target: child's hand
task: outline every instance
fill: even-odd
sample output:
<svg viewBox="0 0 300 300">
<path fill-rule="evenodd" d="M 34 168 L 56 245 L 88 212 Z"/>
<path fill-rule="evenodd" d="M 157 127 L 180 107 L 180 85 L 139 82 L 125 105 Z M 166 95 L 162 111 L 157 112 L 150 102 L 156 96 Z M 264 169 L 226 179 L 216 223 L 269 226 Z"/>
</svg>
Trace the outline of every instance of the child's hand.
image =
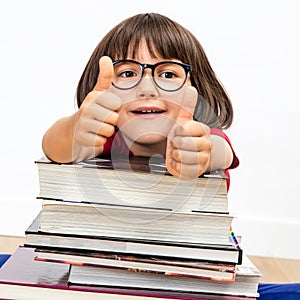
<svg viewBox="0 0 300 300">
<path fill-rule="evenodd" d="M 111 136 L 114 132 L 114 127 L 117 123 L 119 115 L 118 112 L 121 107 L 121 99 L 117 96 L 111 93 L 110 91 L 113 73 L 113 65 L 111 59 L 105 55 L 99 61 L 100 72 L 99 73 L 97 82 L 93 90 L 85 98 L 77 114 L 77 121 L 74 128 L 74 140 L 75 146 L 78 145 L 85 147 L 102 147 L 105 143 L 107 137 Z"/>
<path fill-rule="evenodd" d="M 177 118 L 176 123 L 169 135 L 167 143 L 166 154 L 166 165 L 169 172 L 176 177 L 186 179 L 193 179 L 203 174 L 207 169 L 210 162 L 211 146 L 209 127 L 202 123 L 193 120 L 193 115 L 197 100 L 197 92 L 195 88 L 189 86 L 184 94 L 180 111 Z"/>
</svg>

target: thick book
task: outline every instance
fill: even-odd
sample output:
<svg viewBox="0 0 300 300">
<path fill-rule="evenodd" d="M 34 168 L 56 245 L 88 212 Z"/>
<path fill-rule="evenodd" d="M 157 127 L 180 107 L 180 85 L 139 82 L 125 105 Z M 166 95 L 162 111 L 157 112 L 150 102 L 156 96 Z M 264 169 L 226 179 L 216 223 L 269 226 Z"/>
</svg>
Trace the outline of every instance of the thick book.
<svg viewBox="0 0 300 300">
<path fill-rule="evenodd" d="M 34 299 L 51 300 L 63 299 L 66 300 L 80 300 L 78 299 L 91 300 L 101 299 L 110 300 L 117 300 L 121 299 L 128 300 L 143 300 L 172 299 L 203 299 L 226 300 L 233 300 L 246 299 L 233 296 L 214 295 L 202 293 L 193 294 L 180 292 L 172 293 L 147 289 L 131 289 L 123 288 L 87 286 L 81 285 L 75 285 L 68 283 L 69 273 L 69 264 L 39 262 L 34 260 L 35 253 L 33 248 L 19 247 L 4 265 L 0 269 L 0 299 L 9 299 L 30 300 Z"/>
<path fill-rule="evenodd" d="M 73 234 L 92 235 L 100 237 L 109 237 L 132 239 L 146 239 L 154 241 L 197 243 L 222 244 L 227 245 L 231 243 L 228 237 L 229 232 L 233 218 L 232 215 L 226 214 L 187 212 L 177 212 L 154 209 L 148 209 L 132 207 L 125 207 L 62 201 L 48 200 L 43 202 L 41 213 L 40 226 L 40 231 L 65 234 Z"/>
<path fill-rule="evenodd" d="M 156 290 L 172 292 L 177 291 L 195 293 L 199 293 L 203 292 L 208 293 L 220 293 L 230 295 L 253 297 L 258 297 L 258 285 L 261 275 L 258 269 L 252 263 L 246 256 L 243 260 L 243 264 L 238 266 L 234 282 L 227 282 L 203 279 L 199 278 L 180 276 L 166 276 L 162 274 L 156 274 L 148 272 L 133 272 L 126 270 L 114 268 L 105 268 L 97 266 L 75 265 L 71 265 L 69 278 L 69 282 L 73 284 L 77 284 L 108 287 L 119 287 L 137 289 L 141 289 L 146 288 Z"/>
<path fill-rule="evenodd" d="M 159 241 L 150 241 L 146 239 L 130 239 L 105 237 L 101 237 L 93 235 L 83 235 L 79 233 L 75 235 L 46 232 L 39 231 L 40 218 L 40 214 L 37 216 L 25 231 L 25 246 L 27 246 L 50 249 L 59 249 L 63 250 L 70 249 L 81 251 L 101 251 L 125 254 L 156 255 L 158 256 L 193 259 L 201 259 L 205 261 L 240 264 L 242 259 L 242 250 L 240 246 L 234 243 L 227 245 L 196 243 L 174 243 Z"/>
<path fill-rule="evenodd" d="M 66 263 L 74 265 L 86 265 L 106 267 L 117 268 L 134 271 L 135 272 L 151 272 L 157 274 L 163 274 L 169 276 L 188 276 L 201 278 L 205 278 L 209 280 L 213 280 L 233 282 L 235 278 L 236 265 L 226 263 L 207 262 L 199 260 L 184 259 L 169 257 L 164 257 L 144 255 L 133 255 L 104 252 L 86 251 L 63 250 L 55 249 L 45 249 L 37 248 L 35 259 L 40 261 L 62 263 Z"/>
<path fill-rule="evenodd" d="M 119 158 L 117 162 L 107 159 L 101 159 L 97 158 L 77 163 L 61 164 L 55 163 L 43 158 L 36 161 L 38 168 L 40 191 L 39 198 L 104 204 L 126 206 L 154 208 L 176 211 L 182 211 L 186 212 L 190 211 L 228 213 L 227 178 L 223 170 L 217 170 L 193 180 L 183 180 L 170 175 L 167 171 L 163 160 L 159 158 L 131 157 L 127 159 Z"/>
</svg>

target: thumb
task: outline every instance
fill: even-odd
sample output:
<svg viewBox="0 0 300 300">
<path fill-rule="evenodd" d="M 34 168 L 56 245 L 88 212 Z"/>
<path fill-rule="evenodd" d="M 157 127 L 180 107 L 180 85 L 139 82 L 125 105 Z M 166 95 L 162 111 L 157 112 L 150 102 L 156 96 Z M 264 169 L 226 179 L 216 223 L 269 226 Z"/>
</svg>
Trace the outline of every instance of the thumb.
<svg viewBox="0 0 300 300">
<path fill-rule="evenodd" d="M 197 103 L 198 94 L 197 90 L 193 87 L 192 86 L 188 86 L 185 91 L 180 105 L 181 106 L 176 120 L 177 124 L 181 124 L 182 125 L 187 121 L 193 120 L 194 111 Z"/>
<path fill-rule="evenodd" d="M 99 72 L 96 84 L 95 85 L 93 90 L 99 91 L 103 91 L 108 90 L 111 86 L 112 79 L 114 70 L 113 69 L 113 64 L 111 58 L 107 56 L 104 56 L 100 58 L 99 63 Z"/>
<path fill-rule="evenodd" d="M 194 112 L 197 102 L 198 97 L 198 93 L 196 89 L 192 86 L 188 86 L 185 90 L 182 99 L 179 112 L 176 119 L 176 125 L 184 125 L 188 121 L 192 121 L 193 119 Z M 172 153 L 173 147 L 171 141 L 174 134 L 174 129 L 178 126 L 175 126 L 168 136 L 166 150 L 166 166 L 169 173 L 179 178 L 181 177 L 181 169 L 176 169 L 176 166 L 181 168 L 181 164 L 174 164 L 172 157 Z"/>
</svg>

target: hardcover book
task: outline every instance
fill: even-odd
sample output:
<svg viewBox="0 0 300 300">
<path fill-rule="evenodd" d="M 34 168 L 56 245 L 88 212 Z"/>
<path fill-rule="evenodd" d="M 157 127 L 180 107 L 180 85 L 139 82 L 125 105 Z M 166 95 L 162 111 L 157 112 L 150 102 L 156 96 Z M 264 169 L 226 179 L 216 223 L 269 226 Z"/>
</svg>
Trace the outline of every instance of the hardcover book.
<svg viewBox="0 0 300 300">
<path fill-rule="evenodd" d="M 198 294 L 176 292 L 172 293 L 147 289 L 128 289 L 108 287 L 101 287 L 80 285 L 80 286 L 68 283 L 69 271 L 69 264 L 39 262 L 34 260 L 35 253 L 33 248 L 19 247 L 16 251 L 0 269 L 0 299 L 7 299 L 30 300 L 34 299 L 51 300 L 65 299 L 63 300 L 97 300 L 101 299 L 110 300 L 117 300 L 121 299 L 128 300 L 146 300 L 169 299 L 183 299 L 187 300 L 192 299 L 236 300 L 254 300 L 254 298 L 243 298 L 232 296 L 213 295 L 204 293 L 196 293 Z"/>
<path fill-rule="evenodd" d="M 43 202 L 40 223 L 40 231 L 53 233 L 91 235 L 102 237 L 110 236 L 115 238 L 138 239 L 159 240 L 167 242 L 171 242 L 221 244 L 229 245 L 231 243 L 228 237 L 233 217 L 232 215 L 226 214 L 209 213 L 187 212 L 175 212 L 156 209 L 147 209 L 143 208 L 114 206 L 84 203 L 48 200 Z"/>
<path fill-rule="evenodd" d="M 176 243 L 166 242 L 158 240 L 154 241 L 150 241 L 146 239 L 130 239 L 106 237 L 101 237 L 93 235 L 82 235 L 78 232 L 76 235 L 45 232 L 39 231 L 40 215 L 38 215 L 29 226 L 25 232 L 25 245 L 40 248 L 69 250 L 88 251 L 98 251 L 111 252 L 125 254 L 156 255 L 164 257 L 170 257 L 192 259 L 201 259 L 204 261 L 240 264 L 242 257 L 242 250 L 239 245 L 232 243 L 227 245 L 217 244 L 192 243 L 188 242 L 182 243 Z"/>
<path fill-rule="evenodd" d="M 258 283 L 261 275 L 257 268 L 255 267 L 247 257 L 244 256 L 242 265 L 238 265 L 234 282 L 230 282 L 213 280 L 208 280 L 200 278 L 181 276 L 166 276 L 163 274 L 156 274 L 148 272 L 132 272 L 127 270 L 114 268 L 105 268 L 97 266 L 89 266 L 71 265 L 69 280 L 70 283 L 75 284 L 109 287 L 119 287 L 137 289 L 141 289 L 146 288 L 155 290 L 172 292 L 176 291 L 200 293 L 202 292 L 216 294 L 221 293 L 225 295 L 231 295 L 253 297 L 257 297 Z"/>
<path fill-rule="evenodd" d="M 43 249 L 37 248 L 35 259 L 40 261 L 62 263 L 66 263 L 74 265 L 79 265 L 96 266 L 116 268 L 134 271 L 135 272 L 151 272 L 157 274 L 163 274 L 169 276 L 186 276 L 202 278 L 213 280 L 233 282 L 235 278 L 236 265 L 234 264 L 210 262 L 205 262 L 200 260 L 182 259 L 170 257 L 164 257 L 145 255 L 132 255 L 105 252 L 83 251 L 79 251 L 51 249 Z"/>
<path fill-rule="evenodd" d="M 227 184 L 227 178 L 222 170 L 218 170 L 202 176 L 194 180 L 182 180 L 170 175 L 166 170 L 164 162 L 161 158 L 153 156 L 151 159 L 143 157 L 133 157 L 126 159 L 118 158 L 118 162 L 113 162 L 108 159 L 101 159 L 97 158 L 73 164 L 58 164 L 43 158 L 36 161 L 38 167 L 40 190 L 39 198 L 92 203 L 126 206 L 164 209 L 168 210 L 188 212 L 192 211 L 207 212 L 228 213 Z"/>
</svg>

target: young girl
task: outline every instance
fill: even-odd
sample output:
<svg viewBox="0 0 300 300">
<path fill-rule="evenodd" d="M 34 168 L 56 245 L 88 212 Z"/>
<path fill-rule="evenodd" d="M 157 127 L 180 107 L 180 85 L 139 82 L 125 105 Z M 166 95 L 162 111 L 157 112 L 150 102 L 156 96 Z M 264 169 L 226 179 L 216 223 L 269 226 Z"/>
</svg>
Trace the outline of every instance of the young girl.
<svg viewBox="0 0 300 300">
<path fill-rule="evenodd" d="M 238 166 L 238 160 L 234 153 L 229 140 L 222 130 L 231 127 L 233 112 L 231 101 L 216 76 L 198 40 L 185 28 L 168 18 L 156 13 L 137 14 L 125 20 L 113 28 L 99 43 L 88 61 L 77 88 L 77 102 L 79 109 L 73 115 L 60 119 L 45 133 L 42 144 L 45 155 L 51 160 L 62 163 L 75 162 L 98 156 L 110 156 L 113 152 L 121 155 L 150 156 L 158 154 L 165 156 L 168 171 L 175 176 L 187 179 L 195 178 L 208 171 L 221 168 L 226 170 Z"/>
</svg>

